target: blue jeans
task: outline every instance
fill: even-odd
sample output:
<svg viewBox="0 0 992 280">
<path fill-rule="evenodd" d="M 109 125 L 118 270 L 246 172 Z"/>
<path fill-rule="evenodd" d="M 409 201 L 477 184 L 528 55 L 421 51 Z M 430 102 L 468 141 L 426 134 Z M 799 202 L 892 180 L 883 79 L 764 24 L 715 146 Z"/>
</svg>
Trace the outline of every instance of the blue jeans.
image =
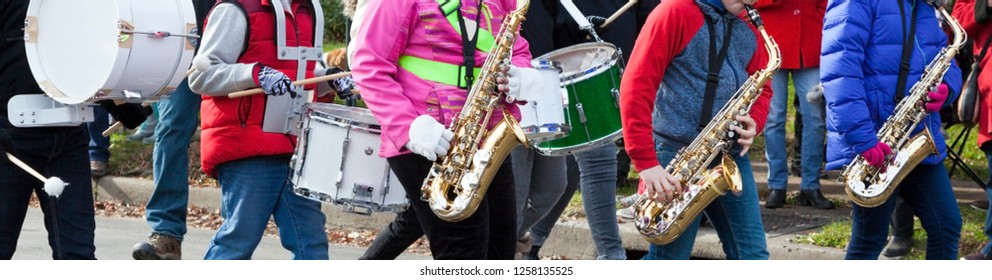
<svg viewBox="0 0 992 280">
<path fill-rule="evenodd" d="M 580 187 L 584 208 L 591 233 L 597 252 L 597 259 L 606 260 L 626 260 L 626 252 L 623 247 L 616 218 L 616 195 L 617 149 L 613 144 L 574 154 L 578 166 L 580 177 Z"/>
<path fill-rule="evenodd" d="M 921 223 L 927 234 L 926 259 L 956 259 L 957 257 L 962 219 L 948 177 L 947 172 L 943 164 L 935 165 L 919 165 L 911 171 L 895 191 L 894 195 L 881 205 L 873 208 L 865 208 L 854 204 L 852 213 L 853 221 L 851 237 L 847 250 L 846 259 L 877 259 L 886 244 L 891 216 L 895 206 L 896 195 L 901 196 L 904 202 L 913 208 L 915 215 L 920 218 Z"/>
<path fill-rule="evenodd" d="M 102 106 L 94 106 L 94 120 L 86 124 L 88 129 L 89 137 L 88 152 L 90 161 L 98 161 L 106 163 L 109 162 L 110 153 L 109 151 L 110 141 L 109 137 L 105 137 L 101 134 L 109 128 L 109 114 Z"/>
<path fill-rule="evenodd" d="M 825 104 L 811 104 L 806 98 L 806 93 L 817 85 L 819 81 L 819 72 L 818 67 L 798 70 L 780 70 L 775 73 L 771 82 L 774 94 L 771 101 L 764 134 L 766 143 L 765 150 L 769 168 L 768 177 L 768 185 L 770 189 L 785 190 L 788 184 L 788 167 L 785 131 L 789 95 L 788 90 L 788 79 L 790 72 L 794 82 L 795 94 L 799 95 L 799 103 L 795 107 L 800 111 L 802 118 L 802 126 L 801 157 L 802 175 L 801 190 L 816 190 L 820 188 L 819 175 L 821 165 L 824 160 L 825 130 Z"/>
<path fill-rule="evenodd" d="M 13 128 L 3 115 L 0 119 L 0 129 L 4 129 L 10 136 L 14 144 L 18 158 L 45 176 L 59 177 L 69 184 L 57 200 L 43 192 L 43 183 L 7 160 L 0 164 L 0 259 L 11 259 L 16 249 L 18 239 L 22 229 L 31 194 L 35 193 L 39 197 L 53 259 L 95 259 L 94 233 L 95 229 L 92 186 L 89 167 L 89 158 L 86 152 L 88 135 L 85 126 L 50 128 Z"/>
<path fill-rule="evenodd" d="M 189 194 L 189 157 L 188 152 L 190 140 L 198 125 L 198 115 L 201 98 L 189 89 L 187 81 L 183 80 L 169 98 L 158 102 L 159 123 L 155 128 L 155 144 L 153 154 L 153 173 L 155 188 L 146 206 L 145 217 L 153 233 L 172 236 L 181 240 L 187 231 L 186 224 L 187 209 Z"/>
<path fill-rule="evenodd" d="M 742 157 L 735 154 L 733 157 L 741 174 L 743 186 L 741 196 L 730 193 L 719 197 L 706 207 L 703 211 L 717 232 L 727 259 L 732 260 L 759 260 L 768 259 L 769 255 L 767 249 L 765 233 L 760 213 L 758 196 L 750 162 L 746 156 Z M 701 217 L 699 215 L 687 229 L 671 243 L 664 245 L 650 245 L 649 250 L 643 259 L 648 260 L 685 260 L 690 259 Z M 661 146 L 658 150 L 658 161 L 666 164 L 672 160 L 677 153 L 677 149 L 667 146 Z"/>
<path fill-rule="evenodd" d="M 517 220 L 517 238 L 523 237 L 530 229 L 536 223 L 550 212 L 564 191 L 567 183 L 565 157 L 551 157 L 538 154 L 534 149 L 518 146 L 511 151 L 515 181 Z"/>
<path fill-rule="evenodd" d="M 222 192 L 221 213 L 224 221 L 208 247 L 205 259 L 250 259 L 263 235 L 270 217 L 274 217 L 283 247 L 292 252 L 294 259 L 328 259 L 328 241 L 324 229 L 325 217 L 320 210 L 320 203 L 293 194 L 292 185 L 288 180 L 289 170 L 289 155 L 270 157 L 255 157 L 223 163 L 217 167 L 217 179 L 221 186 Z"/>
</svg>

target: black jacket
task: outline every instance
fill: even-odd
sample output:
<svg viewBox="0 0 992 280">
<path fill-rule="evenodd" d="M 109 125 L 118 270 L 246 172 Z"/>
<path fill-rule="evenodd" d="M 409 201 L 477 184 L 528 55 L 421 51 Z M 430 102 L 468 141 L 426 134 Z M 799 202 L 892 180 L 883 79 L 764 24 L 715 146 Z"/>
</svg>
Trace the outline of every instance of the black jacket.
<svg viewBox="0 0 992 280">
<path fill-rule="evenodd" d="M 42 93 L 31 73 L 26 57 L 23 36 L 23 27 L 29 0 L 0 0 L 0 118 L 6 119 L 7 113 L 7 103 L 13 95 L 24 93 Z"/>
</svg>

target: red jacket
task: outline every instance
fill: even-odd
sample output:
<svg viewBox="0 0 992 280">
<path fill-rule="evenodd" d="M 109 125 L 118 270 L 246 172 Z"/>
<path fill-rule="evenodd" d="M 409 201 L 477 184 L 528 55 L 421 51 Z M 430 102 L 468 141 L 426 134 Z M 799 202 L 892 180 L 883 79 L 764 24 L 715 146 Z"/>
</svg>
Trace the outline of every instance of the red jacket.
<svg viewBox="0 0 992 280">
<path fill-rule="evenodd" d="M 822 38 L 823 21 L 826 9 L 827 0 L 760 0 L 754 5 L 758 9 L 765 24 L 767 32 L 773 37 L 779 46 L 782 57 L 782 64 L 781 69 L 799 69 L 815 67 L 819 66 L 820 51 Z"/>
<path fill-rule="evenodd" d="M 262 132 L 262 124 L 267 96 L 261 94 L 241 98 L 213 97 L 204 95 L 201 106 L 201 162 L 204 172 L 216 178 L 215 167 L 221 163 L 258 156 L 287 155 L 294 153 L 295 137 L 285 134 Z M 261 0 L 261 5 L 246 3 L 243 7 L 247 15 L 249 30 L 244 49 L 238 63 L 257 63 L 279 70 L 293 79 L 297 76 L 297 62 L 290 60 L 277 60 L 276 52 L 275 16 L 268 0 Z M 286 15 L 286 43 L 287 47 L 302 46 L 313 46 L 314 13 L 308 1 L 293 0 L 292 5 L 295 16 Z M 306 69 L 313 69 L 315 62 L 308 62 Z M 312 77 L 312 72 L 306 71 L 307 78 Z"/>
<path fill-rule="evenodd" d="M 989 50 L 979 65 L 982 70 L 978 77 L 978 84 L 979 92 L 982 98 L 983 105 L 979 107 L 979 122 L 977 140 L 979 146 L 992 139 L 992 102 L 992 98 L 988 98 L 989 94 L 992 93 L 992 64 L 989 63 L 992 58 L 992 50 Z M 960 23 L 974 43 L 974 55 L 979 56 L 981 49 L 992 34 L 992 22 L 983 24 L 976 23 L 975 14 L 975 0 L 958 0 L 955 4 L 952 15 Z M 961 65 L 961 67 L 970 67 L 970 65 Z"/>
</svg>

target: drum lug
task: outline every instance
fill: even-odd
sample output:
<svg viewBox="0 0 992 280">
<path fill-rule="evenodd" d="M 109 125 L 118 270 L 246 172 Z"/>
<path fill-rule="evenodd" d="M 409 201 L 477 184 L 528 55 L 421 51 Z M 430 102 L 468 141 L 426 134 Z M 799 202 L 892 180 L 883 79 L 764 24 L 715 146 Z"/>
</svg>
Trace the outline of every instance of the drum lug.
<svg viewBox="0 0 992 280">
<path fill-rule="evenodd" d="M 618 89 L 614 89 L 611 89 L 611 91 L 613 98 L 615 102 L 614 104 L 619 110 L 619 102 L 620 104 L 619 97 L 620 93 L 619 93 Z"/>
<path fill-rule="evenodd" d="M 585 112 L 584 113 L 584 108 L 582 103 L 577 103 L 576 105 L 576 109 L 578 113 L 580 118 L 580 122 L 584 124 L 587 122 L 587 118 Z"/>
</svg>

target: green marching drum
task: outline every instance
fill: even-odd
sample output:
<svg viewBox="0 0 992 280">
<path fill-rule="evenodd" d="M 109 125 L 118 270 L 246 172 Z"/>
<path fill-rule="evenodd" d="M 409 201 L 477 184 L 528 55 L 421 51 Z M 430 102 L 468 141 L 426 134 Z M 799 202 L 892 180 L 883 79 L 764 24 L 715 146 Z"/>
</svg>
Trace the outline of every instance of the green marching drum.
<svg viewBox="0 0 992 280">
<path fill-rule="evenodd" d="M 567 136 L 542 142 L 532 142 L 532 146 L 541 154 L 551 156 L 567 155 L 606 145 L 611 145 L 622 136 L 619 106 L 619 88 L 622 71 L 622 63 L 621 54 L 613 44 L 598 42 L 575 45 L 548 53 L 534 60 L 543 63 L 561 65 L 561 85 L 569 94 L 565 102 L 566 112 L 566 120 L 570 128 Z"/>
</svg>

